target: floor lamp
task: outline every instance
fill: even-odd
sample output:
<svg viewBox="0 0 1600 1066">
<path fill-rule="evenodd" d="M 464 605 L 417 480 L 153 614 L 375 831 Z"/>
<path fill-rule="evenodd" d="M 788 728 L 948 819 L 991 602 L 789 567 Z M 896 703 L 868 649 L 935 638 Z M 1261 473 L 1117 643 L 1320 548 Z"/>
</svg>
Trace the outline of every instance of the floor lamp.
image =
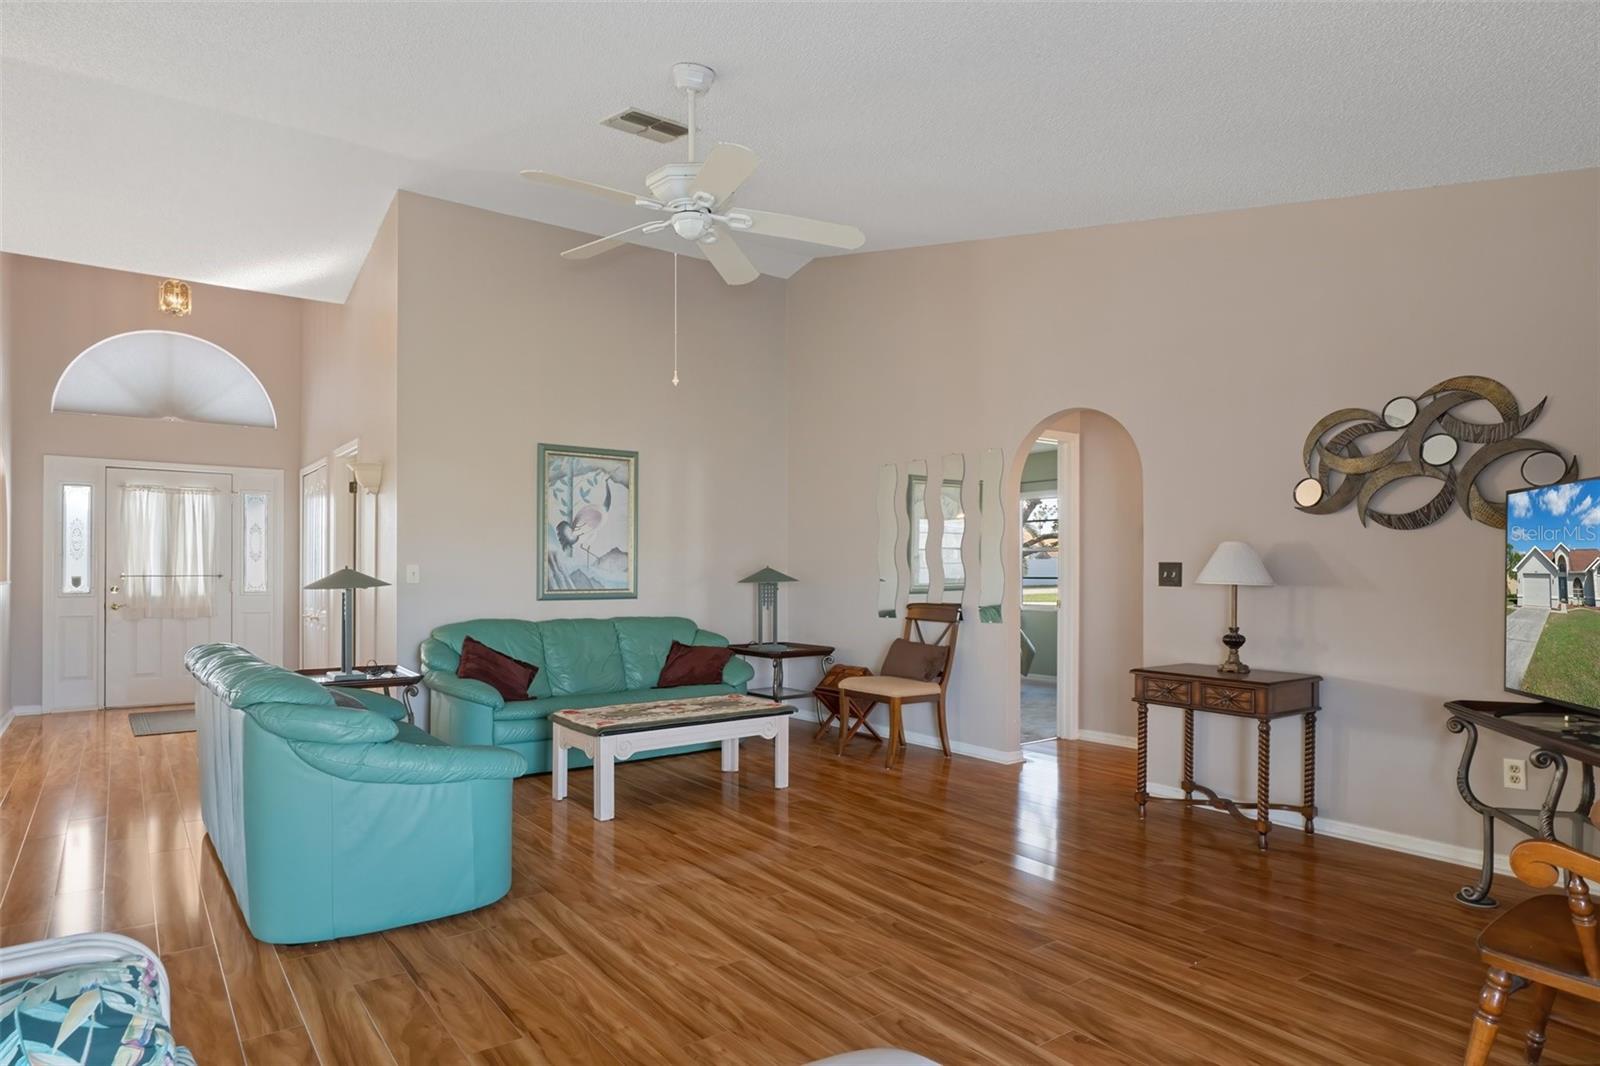
<svg viewBox="0 0 1600 1066">
<path fill-rule="evenodd" d="M 332 675 L 336 680 L 350 680 L 364 676 L 353 668 L 352 662 L 355 657 L 355 625 L 354 592 L 359 589 L 387 587 L 389 583 L 358 571 L 350 567 L 344 567 L 317 581 L 303 587 L 308 590 L 339 590 L 343 592 L 341 662 L 339 671 Z"/>
</svg>

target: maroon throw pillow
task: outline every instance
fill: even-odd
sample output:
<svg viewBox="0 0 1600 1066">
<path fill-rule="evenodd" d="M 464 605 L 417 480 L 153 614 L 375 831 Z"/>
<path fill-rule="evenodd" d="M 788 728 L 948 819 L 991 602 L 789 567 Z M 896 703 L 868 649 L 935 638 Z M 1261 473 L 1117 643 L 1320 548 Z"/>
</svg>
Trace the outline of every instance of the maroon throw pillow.
<svg viewBox="0 0 1600 1066">
<path fill-rule="evenodd" d="M 703 685 L 713 685 L 722 683 L 723 671 L 733 654 L 732 650 L 726 647 L 687 645 L 673 641 L 655 687 L 665 688 Z"/>
<path fill-rule="evenodd" d="M 880 675 L 930 682 L 938 681 L 944 669 L 948 651 L 945 646 L 914 642 L 901 638 L 894 641 L 886 655 Z"/>
<path fill-rule="evenodd" d="M 458 677 L 482 681 L 490 685 L 507 701 L 521 701 L 529 698 L 529 690 L 539 667 L 506 655 L 468 636 L 464 639 L 460 659 L 456 673 Z"/>
</svg>

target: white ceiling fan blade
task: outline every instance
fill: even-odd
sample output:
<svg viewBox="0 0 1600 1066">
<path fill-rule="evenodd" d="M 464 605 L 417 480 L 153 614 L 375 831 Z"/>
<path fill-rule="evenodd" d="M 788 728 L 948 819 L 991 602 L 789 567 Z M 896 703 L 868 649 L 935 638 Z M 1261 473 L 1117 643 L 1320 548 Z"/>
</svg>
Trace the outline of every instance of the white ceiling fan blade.
<svg viewBox="0 0 1600 1066">
<path fill-rule="evenodd" d="M 601 185 L 537 170 L 522 170 L 520 175 L 525 179 L 538 184 L 578 191 L 601 197 L 631 206 L 637 205 L 640 200 L 654 203 L 647 197 Z"/>
<path fill-rule="evenodd" d="M 859 249 L 866 240 L 864 233 L 856 227 L 783 214 L 741 208 L 730 214 L 730 223 L 736 225 L 740 215 L 749 218 L 752 223 L 747 227 L 739 227 L 741 231 L 759 235 L 799 241 L 847 250 Z"/>
<path fill-rule="evenodd" d="M 603 253 L 624 243 L 624 238 L 630 234 L 648 229 L 659 224 L 655 220 L 635 226 L 619 232 L 564 251 L 560 253 L 562 258 L 573 260 L 587 259 Z"/>
<path fill-rule="evenodd" d="M 755 280 L 760 274 L 740 248 L 734 243 L 730 234 L 724 230 L 718 233 L 718 238 L 711 242 L 701 242 L 699 247 L 725 282 L 731 285 L 742 285 Z"/>
<path fill-rule="evenodd" d="M 760 161 L 750 149 L 736 144 L 718 143 L 708 155 L 689 191 L 690 196 L 703 201 L 708 196 L 712 206 L 723 202 L 753 173 Z"/>
</svg>

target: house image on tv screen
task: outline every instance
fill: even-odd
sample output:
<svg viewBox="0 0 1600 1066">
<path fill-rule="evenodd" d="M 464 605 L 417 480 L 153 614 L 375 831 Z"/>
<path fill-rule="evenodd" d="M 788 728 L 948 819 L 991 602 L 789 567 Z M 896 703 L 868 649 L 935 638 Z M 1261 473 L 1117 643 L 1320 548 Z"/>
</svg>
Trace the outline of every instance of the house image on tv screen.
<svg viewBox="0 0 1600 1066">
<path fill-rule="evenodd" d="M 1508 606 L 1538 608 L 1560 611 L 1578 607 L 1596 607 L 1600 572 L 1600 477 L 1507 494 L 1507 526 L 1506 553 Z"/>
<path fill-rule="evenodd" d="M 1596 606 L 1596 582 L 1600 577 L 1600 549 L 1586 548 L 1570 548 L 1562 542 L 1547 549 L 1532 546 L 1513 567 L 1518 606 L 1538 606 L 1556 609 L 1572 606 Z"/>
</svg>

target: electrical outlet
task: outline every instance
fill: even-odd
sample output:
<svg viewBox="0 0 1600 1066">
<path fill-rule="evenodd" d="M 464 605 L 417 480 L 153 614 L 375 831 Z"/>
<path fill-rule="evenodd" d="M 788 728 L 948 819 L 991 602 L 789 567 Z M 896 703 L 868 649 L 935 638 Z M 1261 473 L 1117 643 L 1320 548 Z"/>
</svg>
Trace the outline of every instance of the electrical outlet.
<svg viewBox="0 0 1600 1066">
<path fill-rule="evenodd" d="M 416 564 L 407 564 L 405 568 L 405 581 L 409 584 L 416 584 L 420 582 L 420 567 Z"/>
<path fill-rule="evenodd" d="M 1182 562 L 1158 562 L 1158 586 L 1165 587 L 1182 587 Z"/>
<path fill-rule="evenodd" d="M 1503 782 L 1505 788 L 1515 790 L 1527 790 L 1527 783 L 1525 762 L 1521 759 L 1508 758 L 1503 760 Z"/>
</svg>

